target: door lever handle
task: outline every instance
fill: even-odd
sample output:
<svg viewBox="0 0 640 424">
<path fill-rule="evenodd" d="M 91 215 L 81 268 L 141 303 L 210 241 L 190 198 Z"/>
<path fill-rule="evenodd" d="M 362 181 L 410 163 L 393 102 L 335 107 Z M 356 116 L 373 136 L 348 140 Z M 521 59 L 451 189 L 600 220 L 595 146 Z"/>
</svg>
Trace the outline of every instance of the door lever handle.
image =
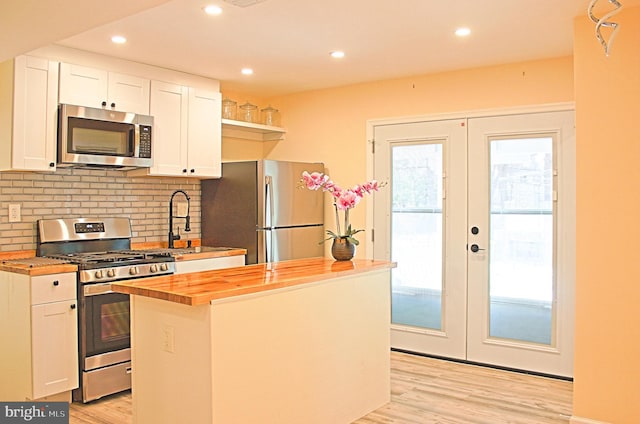
<svg viewBox="0 0 640 424">
<path fill-rule="evenodd" d="M 473 244 L 470 246 L 470 250 L 475 253 L 477 253 L 479 251 L 483 251 L 486 249 L 480 248 L 477 244 Z"/>
</svg>

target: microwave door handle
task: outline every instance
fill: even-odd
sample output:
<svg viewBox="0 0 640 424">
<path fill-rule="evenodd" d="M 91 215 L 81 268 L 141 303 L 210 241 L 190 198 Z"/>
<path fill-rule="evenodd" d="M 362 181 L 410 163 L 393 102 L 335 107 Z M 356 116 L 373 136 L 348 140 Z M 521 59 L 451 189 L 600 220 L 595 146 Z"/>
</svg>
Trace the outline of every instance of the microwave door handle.
<svg viewBox="0 0 640 424">
<path fill-rule="evenodd" d="M 138 157 L 140 152 L 139 153 L 140 147 L 140 138 L 139 127 L 140 126 L 131 124 L 130 126 L 129 133 L 130 146 L 132 146 L 132 150 L 133 154 L 134 157 Z"/>
</svg>

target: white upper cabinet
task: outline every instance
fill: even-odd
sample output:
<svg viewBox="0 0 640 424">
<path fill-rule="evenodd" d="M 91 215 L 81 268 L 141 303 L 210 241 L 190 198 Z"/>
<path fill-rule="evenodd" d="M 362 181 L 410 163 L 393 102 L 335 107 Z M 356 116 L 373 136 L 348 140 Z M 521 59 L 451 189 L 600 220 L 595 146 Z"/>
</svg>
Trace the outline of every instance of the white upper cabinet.
<svg viewBox="0 0 640 424">
<path fill-rule="evenodd" d="M 150 112 L 154 119 L 152 155 L 154 164 L 152 168 L 134 170 L 129 173 L 136 175 L 181 176 L 200 178 L 217 178 L 221 176 L 221 93 L 211 90 L 206 90 L 158 81 L 151 81 Z"/>
<path fill-rule="evenodd" d="M 0 170 L 55 171 L 56 155 L 58 80 L 58 62 L 31 56 L 19 56 L 14 59 L 0 64 Z"/>
<path fill-rule="evenodd" d="M 200 177 L 221 177 L 221 93 L 205 90 L 190 88 L 189 93 L 188 128 L 188 174 Z"/>
<path fill-rule="evenodd" d="M 65 63 L 60 63 L 60 84 L 59 101 L 62 103 L 99 108 L 104 108 L 127 112 L 132 112 L 149 116 L 149 100 L 150 80 L 134 76 L 117 73 L 95 68 Z"/>
<path fill-rule="evenodd" d="M 154 125 L 152 137 L 153 143 L 152 148 L 153 166 L 149 171 L 155 175 L 182 175 L 187 165 L 187 141 L 188 97 L 188 87 L 156 81 L 152 81 L 152 90 L 150 108 L 150 112 L 154 118 Z"/>
</svg>

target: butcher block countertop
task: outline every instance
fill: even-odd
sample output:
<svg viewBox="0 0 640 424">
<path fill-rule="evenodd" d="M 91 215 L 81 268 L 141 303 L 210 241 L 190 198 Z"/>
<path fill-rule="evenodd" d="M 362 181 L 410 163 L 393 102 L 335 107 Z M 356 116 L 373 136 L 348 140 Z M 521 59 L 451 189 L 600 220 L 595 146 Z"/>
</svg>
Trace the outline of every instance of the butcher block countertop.
<svg viewBox="0 0 640 424">
<path fill-rule="evenodd" d="M 0 270 L 32 276 L 45 275 L 77 271 L 77 266 L 61 260 L 38 257 L 6 260 L 0 261 Z"/>
<path fill-rule="evenodd" d="M 62 260 L 34 256 L 36 251 L 22 251 L 18 252 L 3 252 L 0 256 L 0 271 L 4 271 L 11 272 L 33 276 L 54 274 L 68 272 L 77 272 L 77 266 Z M 246 249 L 240 248 L 199 246 L 198 247 L 170 249 L 170 250 L 176 261 L 185 261 L 241 255 L 246 255 Z M 166 251 L 166 248 L 149 248 L 140 250 L 147 250 Z"/>
<path fill-rule="evenodd" d="M 339 277 L 397 267 L 393 262 L 370 260 L 337 261 L 323 258 L 311 258 L 263 264 L 184 274 L 154 277 L 120 283 L 112 283 L 112 291 L 154 298 L 192 306 L 208 304 L 212 300 L 221 299 L 312 283 Z"/>
</svg>

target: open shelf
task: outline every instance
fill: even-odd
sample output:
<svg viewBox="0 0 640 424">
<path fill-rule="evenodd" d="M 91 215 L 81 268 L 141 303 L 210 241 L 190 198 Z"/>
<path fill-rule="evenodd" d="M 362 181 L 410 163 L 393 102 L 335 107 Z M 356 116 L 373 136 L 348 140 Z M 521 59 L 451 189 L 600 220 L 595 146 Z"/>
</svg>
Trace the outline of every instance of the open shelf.
<svg viewBox="0 0 640 424">
<path fill-rule="evenodd" d="M 260 124 L 226 119 L 222 119 L 222 137 L 229 137 L 261 141 L 271 141 L 284 139 L 286 131 L 284 128 Z"/>
</svg>

